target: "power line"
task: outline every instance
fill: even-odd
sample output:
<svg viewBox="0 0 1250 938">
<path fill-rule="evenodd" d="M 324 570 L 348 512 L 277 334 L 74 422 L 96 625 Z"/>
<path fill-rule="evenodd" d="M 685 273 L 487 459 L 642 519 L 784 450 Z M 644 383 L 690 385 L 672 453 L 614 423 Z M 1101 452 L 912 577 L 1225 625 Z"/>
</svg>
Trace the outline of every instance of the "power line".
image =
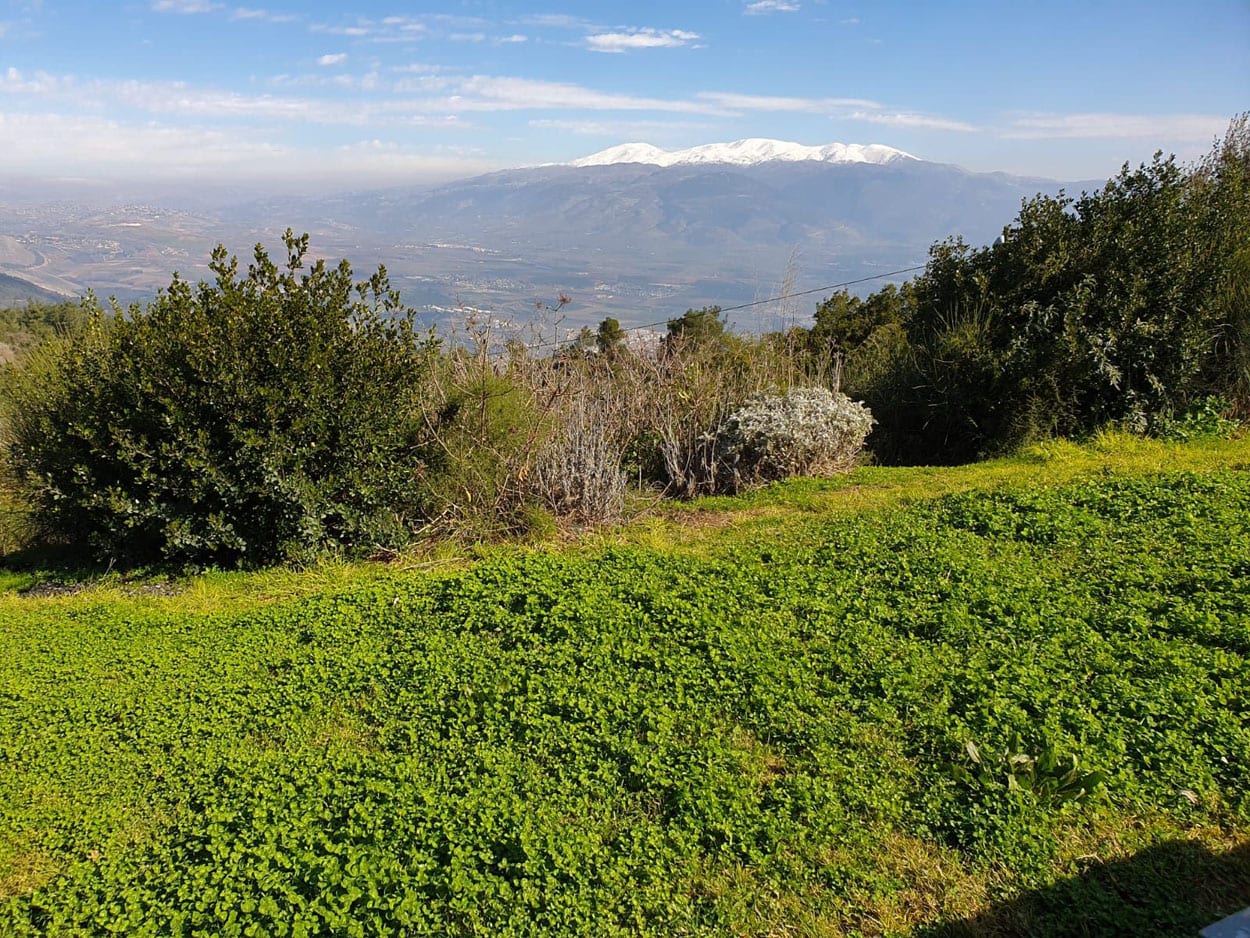
<svg viewBox="0 0 1250 938">
<path fill-rule="evenodd" d="M 741 310 L 793 298 L 839 289 L 849 286 L 922 270 L 927 265 L 920 265 L 912 267 L 807 290 L 782 295 L 735 306 L 721 308 L 722 313 Z"/>
<path fill-rule="evenodd" d="M 918 265 L 911 267 L 846 281 L 802 291 L 784 294 L 744 304 L 721 308 L 720 313 L 732 312 L 798 297 L 840 289 L 850 286 L 923 270 L 926 265 Z M 667 325 L 670 319 L 624 328 L 619 331 L 626 333 L 644 330 Z M 567 340 L 544 342 L 523 346 L 529 350 L 562 346 L 567 344 Z"/>
</svg>

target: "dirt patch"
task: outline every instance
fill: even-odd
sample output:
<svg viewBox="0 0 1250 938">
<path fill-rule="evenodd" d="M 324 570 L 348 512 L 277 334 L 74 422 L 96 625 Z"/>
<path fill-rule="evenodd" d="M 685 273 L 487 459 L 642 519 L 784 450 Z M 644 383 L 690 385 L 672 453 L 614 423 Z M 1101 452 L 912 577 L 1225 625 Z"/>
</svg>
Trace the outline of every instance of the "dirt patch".
<svg viewBox="0 0 1250 938">
<path fill-rule="evenodd" d="M 103 581 L 88 581 L 73 582 L 51 581 L 38 583 L 20 592 L 20 596 L 35 598 L 65 597 L 78 595 L 92 589 L 105 585 Z M 181 584 L 167 580 L 151 580 L 117 584 L 122 594 L 129 597 L 164 596 L 176 596 L 185 589 Z"/>
<path fill-rule="evenodd" d="M 77 595 L 91 588 L 92 584 L 88 582 L 68 582 L 50 581 L 38 583 L 24 590 L 20 591 L 19 595 L 34 598 L 60 597 Z"/>
<path fill-rule="evenodd" d="M 760 508 L 719 512 L 694 512 L 669 515 L 668 520 L 685 528 L 701 530 L 717 530 L 727 528 L 746 520 L 765 517 L 777 514 L 776 507 L 769 506 Z"/>
</svg>

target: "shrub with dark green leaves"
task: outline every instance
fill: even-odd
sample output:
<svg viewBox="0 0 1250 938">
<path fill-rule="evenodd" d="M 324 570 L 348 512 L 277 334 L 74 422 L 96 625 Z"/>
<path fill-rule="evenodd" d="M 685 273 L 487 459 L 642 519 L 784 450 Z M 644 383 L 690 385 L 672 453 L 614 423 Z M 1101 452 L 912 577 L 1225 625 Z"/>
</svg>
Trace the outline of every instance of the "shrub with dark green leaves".
<svg viewBox="0 0 1250 938">
<path fill-rule="evenodd" d="M 870 443 L 879 461 L 907 463 L 956 463 L 1001 453 L 1029 439 L 1085 435 L 1109 424 L 1152 433 L 1168 433 L 1173 418 L 1213 396 L 1227 399 L 1232 417 L 1250 414 L 1250 116 L 1243 113 L 1205 159 L 1188 167 L 1160 154 L 1135 169 L 1127 165 L 1103 187 L 1077 197 L 1039 195 L 1027 201 L 993 246 L 973 247 L 958 237 L 933 245 L 925 271 L 902 289 L 887 288 L 862 301 L 842 292 L 821 303 L 808 340 L 814 348 L 834 347 L 846 353 L 845 386 L 871 406 L 880 424 Z"/>
<path fill-rule="evenodd" d="M 52 541 L 82 545 L 101 558 L 255 564 L 296 557 L 325 548 L 365 548 L 402 543 L 419 517 L 418 484 L 424 471 L 420 395 L 435 344 L 413 330 L 412 317 L 389 286 L 384 269 L 357 285 L 348 263 L 304 265 L 309 239 L 286 232 L 287 267 L 278 268 L 259 244 L 245 274 L 221 246 L 209 264 L 216 281 L 194 285 L 178 277 L 146 308 L 134 307 L 109 322 L 97 318 L 85 336 L 65 344 L 13 387 L 6 447 L 12 465 L 31 494 L 39 529 Z"/>
</svg>

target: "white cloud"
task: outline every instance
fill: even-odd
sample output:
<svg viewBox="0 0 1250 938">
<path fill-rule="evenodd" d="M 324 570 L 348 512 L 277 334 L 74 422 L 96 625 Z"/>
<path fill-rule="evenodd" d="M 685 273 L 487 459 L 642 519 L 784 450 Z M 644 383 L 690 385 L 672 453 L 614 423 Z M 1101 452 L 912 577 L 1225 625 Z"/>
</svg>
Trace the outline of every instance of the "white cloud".
<svg viewBox="0 0 1250 938">
<path fill-rule="evenodd" d="M 756 2 L 749 3 L 744 10 L 745 15 L 760 15 L 778 12 L 795 12 L 800 9 L 800 5 L 792 0 L 756 0 Z"/>
<path fill-rule="evenodd" d="M 968 123 L 939 116 L 886 108 L 883 104 L 869 100 L 854 98 L 812 98 L 756 95 L 715 92 L 700 92 L 695 98 L 731 111 L 760 111 L 820 114 L 841 120 L 861 121 L 889 126 L 923 129 L 972 132 L 978 129 Z"/>
<path fill-rule="evenodd" d="M 376 20 L 365 18 L 358 18 L 353 22 L 343 25 L 336 25 L 324 23 L 315 23 L 310 26 L 311 32 L 343 36 L 370 42 L 385 43 L 410 42 L 426 38 L 428 31 L 427 25 L 416 17 L 395 15 Z"/>
<path fill-rule="evenodd" d="M 459 81 L 459 95 L 450 99 L 468 110 L 578 109 L 589 110 L 652 111 L 725 115 L 725 109 L 709 102 L 652 98 L 597 91 L 577 85 L 508 77 L 475 76 Z"/>
<path fill-rule="evenodd" d="M 0 79 L 0 93 L 6 93 L 25 96 L 47 96 L 63 93 L 69 84 L 69 79 L 59 78 L 42 71 L 35 72 L 31 77 L 27 78 L 16 68 L 10 66 Z"/>
<path fill-rule="evenodd" d="M 1222 135 L 1228 124 L 1228 118 L 1223 116 L 1192 114 L 1154 115 L 1132 115 L 1105 113 L 1053 114 L 1047 113 L 1028 113 L 1015 118 L 1001 136 L 1013 139 L 1128 139 L 1199 143 L 1210 143 L 1213 138 Z"/>
<path fill-rule="evenodd" d="M 700 38 L 699 34 L 684 30 L 658 30 L 650 28 L 642 28 L 618 32 L 612 32 L 592 34 L 585 37 L 585 41 L 588 47 L 595 51 L 611 53 L 620 53 L 632 50 L 654 48 L 674 48 L 687 46 Z"/>
<path fill-rule="evenodd" d="M 255 95 L 191 86 L 180 82 L 76 80 L 69 76 L 55 76 L 40 72 L 28 77 L 12 67 L 0 76 L 0 93 L 59 102 L 68 110 L 107 111 L 120 105 L 154 114 L 218 120 L 260 120 L 355 126 L 385 121 L 395 114 L 435 115 L 441 118 L 458 113 L 539 110 L 638 111 L 729 116 L 732 112 L 715 100 L 651 98 L 596 90 L 579 85 L 503 76 L 422 73 L 416 65 L 410 75 L 387 81 L 375 70 L 362 75 L 276 76 L 271 82 L 279 88 L 334 87 L 372 93 L 373 97 L 349 102 L 310 95 Z"/>
<path fill-rule="evenodd" d="M 528 36 L 521 34 L 513 34 L 508 36 L 500 37 L 493 41 L 497 44 L 515 44 L 524 43 L 530 40 Z"/>
<path fill-rule="evenodd" d="M 317 65 L 325 67 L 342 64 L 348 57 L 346 53 L 333 53 L 320 56 L 317 60 Z"/>
<path fill-rule="evenodd" d="M 237 7 L 231 11 L 231 18 L 237 20 L 249 20 L 260 21 L 278 24 L 297 22 L 300 18 L 297 14 L 279 13 L 259 8 Z"/>
<path fill-rule="evenodd" d="M 525 25 L 539 27 L 545 27 L 574 30 L 589 30 L 593 28 L 590 22 L 580 17 L 564 14 L 534 14 L 522 18 L 521 22 Z"/>
<path fill-rule="evenodd" d="M 222 4 L 208 0 L 152 0 L 151 9 L 156 12 L 165 12 L 181 14 L 195 14 L 212 12 L 222 8 Z"/>
<path fill-rule="evenodd" d="M 440 64 L 418 63 L 410 63 L 399 66 L 392 66 L 389 71 L 400 74 L 432 74 L 447 71 L 448 67 Z"/>
<path fill-rule="evenodd" d="M 880 104 L 869 100 L 854 98 L 809 98 L 785 96 L 768 96 L 715 92 L 701 92 L 696 95 L 697 98 L 727 109 L 749 111 L 754 110 L 817 113 L 827 113 L 842 108 L 881 108 Z"/>
<path fill-rule="evenodd" d="M 321 180 L 340 185 L 348 178 L 355 184 L 383 184 L 424 179 L 451 178 L 499 168 L 497 164 L 461 153 L 429 152 L 375 139 L 333 147 L 300 147 L 256 142 L 251 134 L 232 134 L 210 129 L 161 126 L 155 124 L 131 125 L 94 117 L 10 114 L 0 112 L 0 135 L 13 142 L 0 149 L 0 171 L 26 172 L 38 165 L 44 174 L 62 174 L 121 179 L 201 179 L 208 175 L 233 181 L 282 180 Z"/>
<path fill-rule="evenodd" d="M 842 119 L 861 121 L 883 125 L 915 129 L 940 130 L 962 132 L 976 132 L 979 128 L 965 122 L 941 117 L 910 112 L 883 111 L 858 111 L 842 116 Z"/>
<path fill-rule="evenodd" d="M 528 126 L 541 130 L 546 129 L 566 131 L 580 135 L 610 138 L 617 140 L 626 139 L 664 139 L 686 134 L 692 130 L 710 130 L 716 125 L 685 120 L 675 121 L 652 121 L 646 120 L 632 121 L 545 119 L 537 119 L 528 121 Z"/>
</svg>

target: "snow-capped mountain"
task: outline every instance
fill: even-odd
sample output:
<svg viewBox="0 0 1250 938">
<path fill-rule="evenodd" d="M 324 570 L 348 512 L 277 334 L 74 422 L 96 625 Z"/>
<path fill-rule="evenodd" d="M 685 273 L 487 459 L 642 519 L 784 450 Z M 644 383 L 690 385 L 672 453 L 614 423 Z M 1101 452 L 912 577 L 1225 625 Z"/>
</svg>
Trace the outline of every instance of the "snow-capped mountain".
<svg viewBox="0 0 1250 938">
<path fill-rule="evenodd" d="M 834 143 L 822 146 L 808 146 L 792 142 L 761 138 L 750 138 L 729 143 L 708 144 L 686 149 L 669 151 L 644 143 L 629 143 L 607 149 L 569 163 L 572 167 L 584 167 L 634 163 L 661 166 L 723 164 L 739 166 L 750 166 L 773 162 L 805 162 L 886 164 L 900 159 L 913 160 L 917 158 L 903 151 L 880 144 L 852 144 Z"/>
<path fill-rule="evenodd" d="M 571 165 L 549 165 L 500 171 L 431 188 L 381 190 L 257 208 L 258 226 L 280 217 L 298 230 L 309 230 L 328 255 L 359 257 L 366 248 L 391 271 L 409 303 L 445 310 L 462 304 L 527 316 L 535 299 L 567 294 L 574 300 L 564 311 L 573 323 L 593 326 L 607 315 L 629 324 L 660 321 L 694 307 L 748 303 L 773 293 L 788 269 L 805 290 L 923 265 L 931 243 L 956 233 L 973 245 L 990 243 L 1019 210 L 1022 198 L 1059 190 L 1059 182 L 970 172 L 958 167 L 915 158 L 887 146 L 805 146 L 768 140 L 750 140 L 670 153 L 644 144 L 618 147 Z"/>
</svg>

